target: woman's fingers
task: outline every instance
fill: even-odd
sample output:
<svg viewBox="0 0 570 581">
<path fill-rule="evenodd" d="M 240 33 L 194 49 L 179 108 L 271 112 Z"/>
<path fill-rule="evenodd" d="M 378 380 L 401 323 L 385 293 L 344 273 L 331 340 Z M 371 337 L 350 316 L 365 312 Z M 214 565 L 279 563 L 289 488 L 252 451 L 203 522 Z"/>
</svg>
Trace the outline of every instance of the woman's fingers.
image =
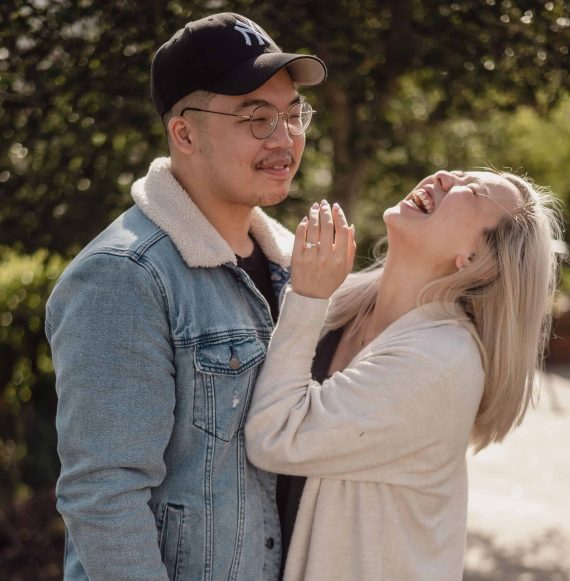
<svg viewBox="0 0 570 581">
<path fill-rule="evenodd" d="M 293 250 L 293 257 L 297 257 L 301 255 L 304 249 L 304 248 L 308 226 L 308 218 L 305 216 L 301 221 L 297 227 L 295 234 Z"/>
<path fill-rule="evenodd" d="M 325 251 L 334 249 L 336 256 L 349 256 L 349 252 L 355 250 L 354 235 L 354 227 L 349 226 L 344 212 L 337 202 L 331 208 L 327 201 L 323 200 L 320 204 L 314 202 L 309 211 L 309 216 L 299 226 L 297 232 L 302 232 L 305 236 L 302 246 L 304 250 L 318 251 L 321 255 Z M 296 247 L 300 248 L 300 241 L 296 238 Z"/>
<path fill-rule="evenodd" d="M 335 226 L 332 213 L 331 208 L 327 201 L 323 200 L 320 205 L 320 245 L 319 252 L 327 251 L 332 252 L 335 234 Z"/>
<path fill-rule="evenodd" d="M 342 208 L 337 203 L 333 207 L 333 216 L 335 227 L 335 254 L 338 254 L 338 258 L 345 261 L 345 265 L 348 273 L 352 270 L 356 248 L 354 234 L 354 226 L 349 226 Z"/>
<path fill-rule="evenodd" d="M 348 259 L 350 266 L 351 271 L 354 261 L 356 251 L 355 228 L 353 224 L 349 229 L 348 253 Z"/>
<path fill-rule="evenodd" d="M 333 212 L 335 231 L 335 238 L 334 242 L 335 246 L 335 251 L 338 251 L 342 255 L 346 255 L 348 247 L 349 229 L 347 221 L 343 209 L 336 203 L 333 208 Z"/>
<path fill-rule="evenodd" d="M 319 223 L 320 211 L 320 206 L 318 203 L 314 203 L 311 207 L 309 212 L 307 229 L 306 236 L 306 241 L 311 244 L 317 244 L 320 239 L 320 227 Z"/>
<path fill-rule="evenodd" d="M 316 298 L 329 298 L 340 285 L 351 270 L 355 252 L 354 245 L 354 230 L 349 227 L 344 213 L 337 203 L 331 208 L 324 200 L 321 204 L 314 204 L 310 209 L 308 217 L 302 220 L 296 229 L 292 261 L 291 278 L 291 284 L 294 291 L 304 296 Z"/>
<path fill-rule="evenodd" d="M 346 253 L 353 239 L 349 240 L 349 233 L 350 229 L 343 211 L 339 204 L 335 203 L 331 209 L 327 201 L 325 199 L 319 204 L 315 202 L 309 210 L 308 216 L 299 224 L 295 241 L 295 246 L 298 250 L 301 245 L 300 241 L 301 233 L 305 236 L 301 246 L 305 250 L 310 250 L 317 249 L 322 252 L 328 250 L 338 249 L 339 253 Z"/>
</svg>

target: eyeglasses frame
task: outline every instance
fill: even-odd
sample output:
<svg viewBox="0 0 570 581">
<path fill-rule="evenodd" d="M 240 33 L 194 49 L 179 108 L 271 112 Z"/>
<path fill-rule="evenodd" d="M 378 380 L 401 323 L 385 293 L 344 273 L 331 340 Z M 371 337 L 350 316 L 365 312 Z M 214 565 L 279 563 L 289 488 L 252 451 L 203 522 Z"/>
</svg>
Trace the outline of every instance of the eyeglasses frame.
<svg viewBox="0 0 570 581">
<path fill-rule="evenodd" d="M 292 104 L 289 108 L 287 112 L 281 112 L 273 105 L 269 103 L 257 106 L 253 111 L 251 115 L 247 115 L 235 114 L 226 112 L 216 111 L 193 107 L 186 107 L 180 112 L 180 116 L 183 116 L 186 111 L 204 112 L 240 118 L 249 121 L 251 134 L 255 139 L 262 140 L 269 138 L 276 130 L 280 118 L 285 121 L 288 132 L 293 136 L 299 136 L 306 132 L 312 120 L 312 117 L 317 111 L 313 109 L 311 105 L 305 101 L 301 101 Z M 256 111 L 263 107 L 271 107 L 277 111 L 277 122 L 269 134 L 264 137 L 257 137 L 253 132 L 252 120 Z M 305 128 L 301 133 L 296 134 L 291 131 L 289 124 L 289 116 L 293 107 L 304 104 L 309 106 L 311 111 L 309 122 Z"/>
</svg>

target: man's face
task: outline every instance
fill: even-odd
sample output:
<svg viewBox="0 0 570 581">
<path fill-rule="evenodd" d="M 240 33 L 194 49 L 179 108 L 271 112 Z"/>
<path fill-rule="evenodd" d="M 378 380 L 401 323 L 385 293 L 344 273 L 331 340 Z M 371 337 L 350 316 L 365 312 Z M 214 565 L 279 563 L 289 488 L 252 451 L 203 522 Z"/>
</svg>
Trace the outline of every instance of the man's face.
<svg viewBox="0 0 570 581">
<path fill-rule="evenodd" d="M 292 180 L 297 171 L 305 144 L 305 135 L 295 136 L 290 135 L 285 122 L 280 119 L 273 134 L 261 140 L 252 136 L 249 121 L 235 117 L 194 111 L 193 115 L 208 116 L 195 125 L 197 148 L 193 162 L 200 173 L 202 186 L 206 188 L 211 196 L 216 196 L 219 202 L 251 207 L 275 205 L 287 197 Z M 261 87 L 249 94 L 237 96 L 215 95 L 209 102 L 206 109 L 242 115 L 250 115 L 256 107 L 266 104 L 274 105 L 280 112 L 287 112 L 292 104 L 299 101 L 299 96 L 286 70 L 282 70 L 271 78 Z"/>
</svg>

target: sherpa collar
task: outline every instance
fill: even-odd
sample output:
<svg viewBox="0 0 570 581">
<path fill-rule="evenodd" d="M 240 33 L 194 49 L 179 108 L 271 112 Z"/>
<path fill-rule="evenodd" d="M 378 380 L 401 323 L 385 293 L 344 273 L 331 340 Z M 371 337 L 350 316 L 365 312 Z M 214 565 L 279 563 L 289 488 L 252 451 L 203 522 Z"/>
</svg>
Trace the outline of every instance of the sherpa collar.
<svg viewBox="0 0 570 581">
<path fill-rule="evenodd" d="M 170 171 L 170 158 L 160 156 L 151 163 L 147 175 L 134 183 L 131 190 L 132 197 L 144 214 L 169 235 L 181 254 L 187 265 L 191 267 L 217 267 L 227 263 L 237 264 L 236 256 L 231 248 L 198 208 Z M 259 244 L 267 258 L 284 268 L 289 268 L 294 237 L 292 233 L 266 214 L 257 206 L 253 211 L 250 232 Z"/>
</svg>

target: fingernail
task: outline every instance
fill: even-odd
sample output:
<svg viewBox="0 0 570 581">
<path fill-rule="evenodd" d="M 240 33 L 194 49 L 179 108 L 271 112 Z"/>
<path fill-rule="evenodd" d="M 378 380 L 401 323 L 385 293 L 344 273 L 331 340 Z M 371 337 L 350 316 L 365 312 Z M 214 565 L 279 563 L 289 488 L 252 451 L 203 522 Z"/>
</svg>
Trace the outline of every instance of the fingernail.
<svg viewBox="0 0 570 581">
<path fill-rule="evenodd" d="M 321 202 L 322 207 L 323 206 L 327 206 L 328 204 L 327 200 L 325 199 L 324 198 Z"/>
<path fill-rule="evenodd" d="M 319 203 L 315 202 L 312 206 L 312 209 L 318 209 L 319 207 Z"/>
<path fill-rule="evenodd" d="M 308 221 L 308 217 L 306 216 L 302 218 L 301 222 L 302 224 L 307 222 Z"/>
</svg>

